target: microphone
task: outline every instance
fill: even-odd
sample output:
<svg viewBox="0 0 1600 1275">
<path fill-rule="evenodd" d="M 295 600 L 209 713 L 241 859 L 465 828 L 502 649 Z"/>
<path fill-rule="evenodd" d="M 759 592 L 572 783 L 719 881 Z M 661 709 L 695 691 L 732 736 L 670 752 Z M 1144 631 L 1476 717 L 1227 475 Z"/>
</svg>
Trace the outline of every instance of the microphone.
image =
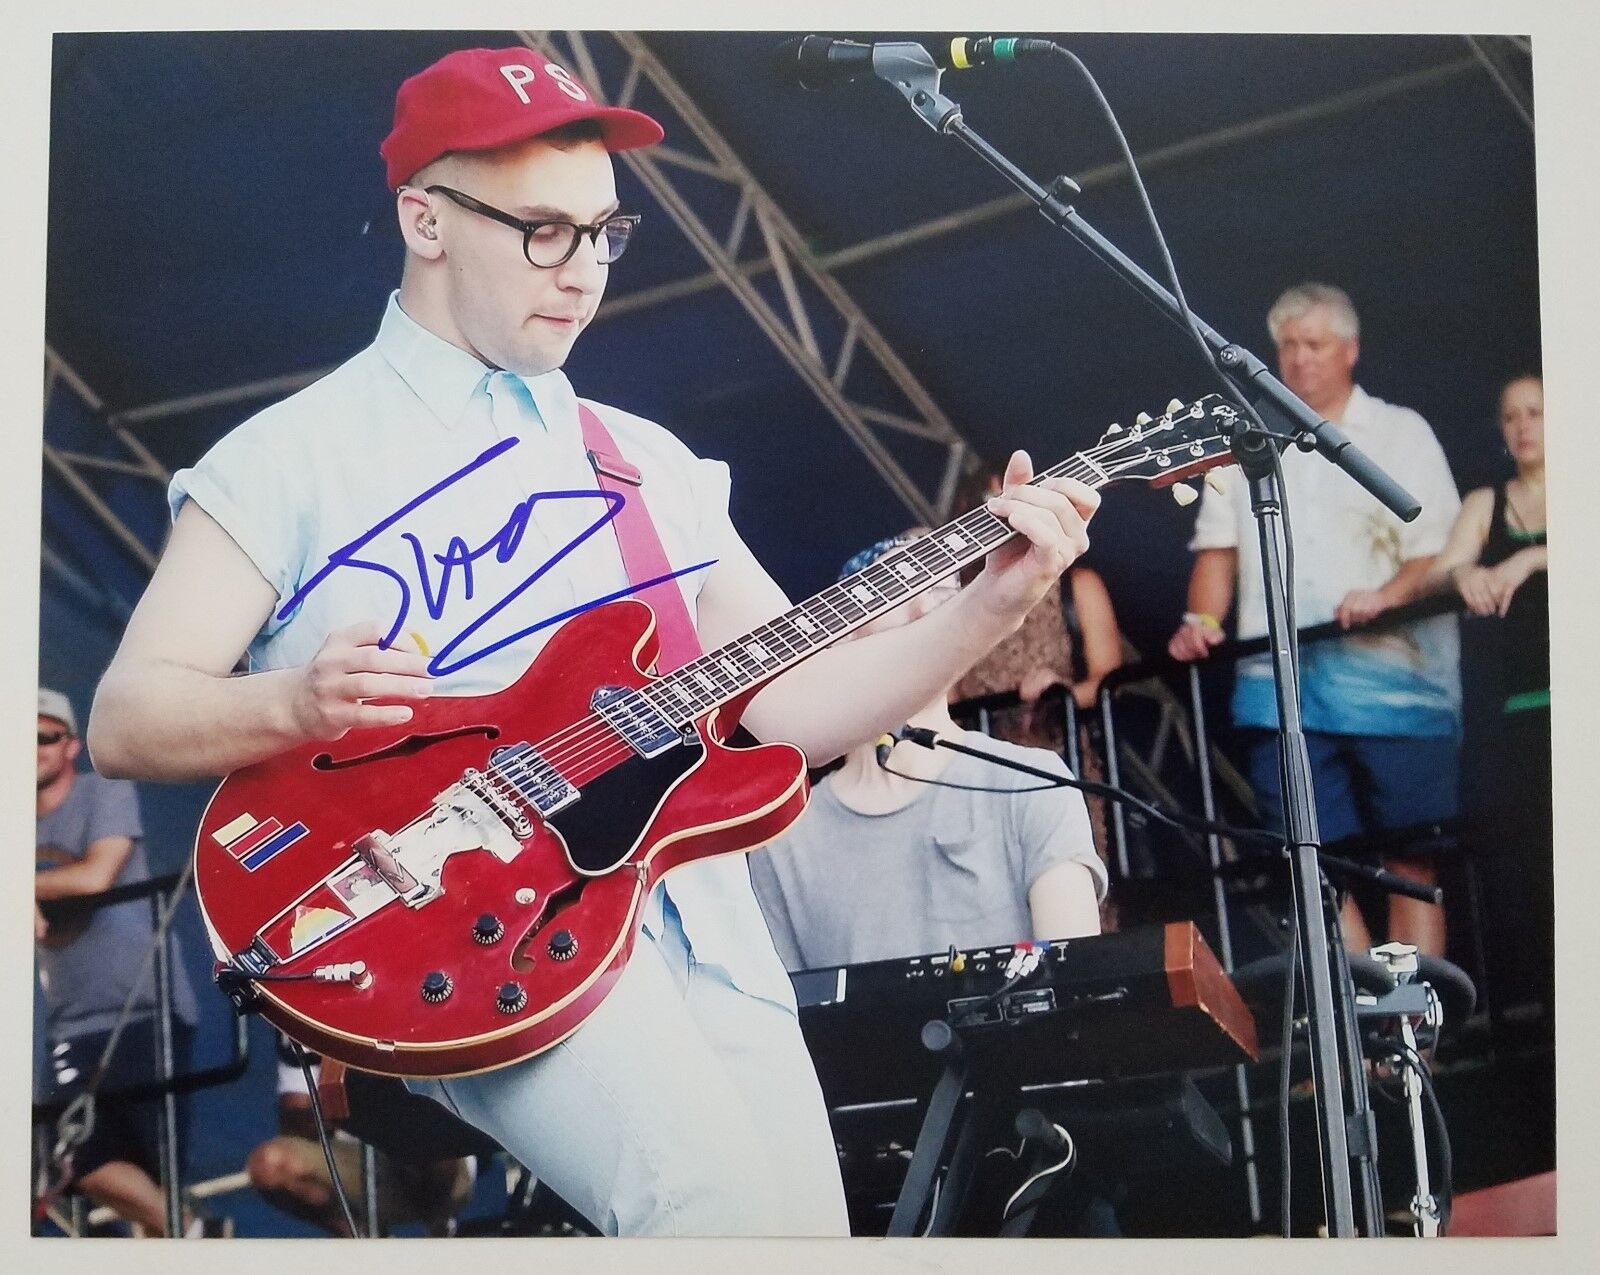
<svg viewBox="0 0 1600 1275">
<path fill-rule="evenodd" d="M 875 747 L 877 765 L 881 768 L 886 767 L 888 758 L 897 740 L 895 734 L 886 732 L 879 737 Z"/>
<path fill-rule="evenodd" d="M 782 43 L 775 52 L 774 61 L 782 75 L 793 75 L 802 87 L 809 90 L 818 90 L 839 82 L 857 79 L 873 73 L 873 45 L 817 35 L 809 35 Z"/>
<path fill-rule="evenodd" d="M 817 35 L 810 35 L 785 42 L 775 50 L 774 59 L 780 74 L 794 76 L 803 88 L 814 90 L 875 74 L 874 55 L 879 50 L 912 48 L 904 42 L 872 44 Z M 1005 63 L 1050 53 L 1056 46 L 1047 39 L 985 36 L 976 38 L 958 37 L 950 40 L 931 56 L 938 66 L 947 69 L 967 69 L 991 63 Z"/>
</svg>

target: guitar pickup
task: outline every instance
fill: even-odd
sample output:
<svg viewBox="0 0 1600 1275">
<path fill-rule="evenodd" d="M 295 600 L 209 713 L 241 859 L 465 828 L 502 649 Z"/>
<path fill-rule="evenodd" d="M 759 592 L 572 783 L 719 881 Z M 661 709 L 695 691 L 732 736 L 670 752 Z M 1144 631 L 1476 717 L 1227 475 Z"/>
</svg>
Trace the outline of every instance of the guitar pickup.
<svg viewBox="0 0 1600 1275">
<path fill-rule="evenodd" d="M 597 689 L 591 699 L 592 709 L 640 756 L 647 759 L 660 755 L 685 741 L 685 733 L 673 724 L 638 691 L 633 688 L 610 686 Z"/>
<path fill-rule="evenodd" d="M 503 783 L 510 785 L 546 819 L 579 799 L 581 793 L 562 773 L 529 744 L 523 742 L 496 749 L 491 755 L 491 772 Z M 500 798 L 493 785 L 473 784 L 475 790 L 492 804 Z M 532 829 L 517 828 L 519 835 L 528 835 Z"/>
</svg>

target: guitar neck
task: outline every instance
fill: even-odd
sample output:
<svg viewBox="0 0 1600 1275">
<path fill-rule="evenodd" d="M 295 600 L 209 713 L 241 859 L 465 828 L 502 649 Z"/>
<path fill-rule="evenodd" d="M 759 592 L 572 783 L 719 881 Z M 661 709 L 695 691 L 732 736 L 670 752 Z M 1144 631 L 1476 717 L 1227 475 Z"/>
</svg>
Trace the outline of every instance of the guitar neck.
<svg viewBox="0 0 1600 1275">
<path fill-rule="evenodd" d="M 657 711 L 674 723 L 685 724 L 780 674 L 844 636 L 977 561 L 1017 534 L 982 505 L 915 541 L 889 553 L 862 570 L 844 578 L 758 628 L 657 679 L 641 692 Z M 1105 469 L 1080 452 L 1068 460 L 1037 475 L 1031 484 L 1053 477 L 1072 477 L 1095 489 L 1111 481 Z"/>
</svg>

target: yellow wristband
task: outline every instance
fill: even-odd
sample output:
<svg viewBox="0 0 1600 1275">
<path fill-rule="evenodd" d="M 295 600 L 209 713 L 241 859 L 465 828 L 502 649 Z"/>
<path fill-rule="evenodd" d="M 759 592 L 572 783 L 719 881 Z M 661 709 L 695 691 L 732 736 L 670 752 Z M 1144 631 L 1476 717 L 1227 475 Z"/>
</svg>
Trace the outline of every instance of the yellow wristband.
<svg viewBox="0 0 1600 1275">
<path fill-rule="evenodd" d="M 1184 613 L 1183 620 L 1185 624 L 1197 624 L 1204 628 L 1218 632 L 1222 632 L 1222 625 L 1219 618 L 1208 613 L 1191 612 Z"/>
</svg>

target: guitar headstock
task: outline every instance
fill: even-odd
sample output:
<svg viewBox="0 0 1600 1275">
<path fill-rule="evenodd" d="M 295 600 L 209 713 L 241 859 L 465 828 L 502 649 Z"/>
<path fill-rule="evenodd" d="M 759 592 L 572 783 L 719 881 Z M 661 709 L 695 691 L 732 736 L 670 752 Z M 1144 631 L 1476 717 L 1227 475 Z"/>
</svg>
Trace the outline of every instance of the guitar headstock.
<svg viewBox="0 0 1600 1275">
<path fill-rule="evenodd" d="M 1132 426 L 1112 425 L 1084 456 L 1105 473 L 1108 481 L 1138 479 L 1160 488 L 1233 462 L 1231 439 L 1240 413 L 1220 395 L 1212 394 L 1187 404 L 1174 399 L 1159 418 L 1141 412 Z M 1193 500 L 1193 489 L 1184 489 Z"/>
</svg>

